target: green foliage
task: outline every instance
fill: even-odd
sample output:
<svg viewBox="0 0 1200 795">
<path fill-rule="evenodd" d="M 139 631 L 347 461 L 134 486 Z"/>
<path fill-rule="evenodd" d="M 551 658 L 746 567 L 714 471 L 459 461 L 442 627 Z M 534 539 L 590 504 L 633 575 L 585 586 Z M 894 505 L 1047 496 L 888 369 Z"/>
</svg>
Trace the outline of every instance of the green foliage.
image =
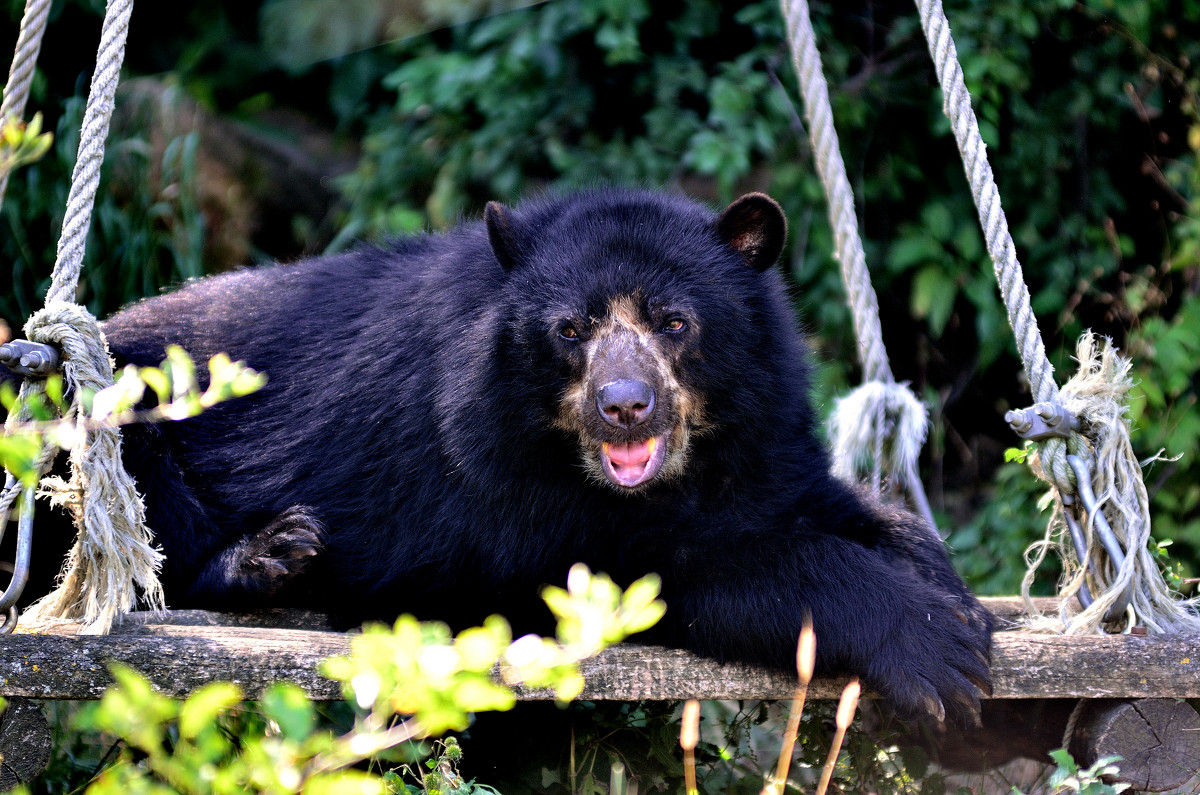
<svg viewBox="0 0 1200 795">
<path fill-rule="evenodd" d="M 515 701 L 512 691 L 492 680 L 491 671 L 499 663 L 502 684 L 552 689 L 561 703 L 577 698 L 584 684 L 576 665 L 606 646 L 656 623 L 666 608 L 656 597 L 660 588 L 657 576 L 648 575 L 623 592 L 605 575 L 594 575 L 579 563 L 569 573 L 567 590 L 547 586 L 542 596 L 558 621 L 557 640 L 528 635 L 512 640 L 510 626 L 501 616 L 491 616 L 482 626 L 465 630 L 454 639 L 446 625 L 436 622 L 419 622 L 411 616 L 402 616 L 391 629 L 370 625 L 351 640 L 351 656 L 327 661 L 325 674 L 344 683 L 346 698 L 375 715 L 410 714 L 421 727 L 421 735 L 440 735 L 446 731 L 466 729 L 470 712 L 511 709 Z"/>
<path fill-rule="evenodd" d="M 1083 795 L 1117 795 L 1131 788 L 1129 783 L 1108 784 L 1103 781 L 1103 777 L 1114 777 L 1120 773 L 1115 763 L 1120 761 L 1121 757 L 1116 755 L 1103 757 L 1086 769 L 1081 769 L 1066 749 L 1059 749 L 1049 752 L 1057 767 L 1049 778 L 1048 787 L 1052 793 L 1079 793 Z M 1022 795 L 1017 789 L 1013 788 L 1014 795 Z"/>
<path fill-rule="evenodd" d="M 182 702 L 159 695 L 143 676 L 116 664 L 111 669 L 115 682 L 98 702 L 78 714 L 75 729 L 119 738 L 120 754 L 86 788 L 90 795 L 137 793 L 339 793 L 434 793 L 467 795 L 495 791 L 462 779 L 456 768 L 462 752 L 454 739 L 438 744 L 423 774 L 408 764 L 382 775 L 354 767 L 365 760 L 386 761 L 391 750 L 420 738 L 466 728 L 470 712 L 510 709 L 515 701 L 509 686 L 551 687 L 563 700 L 577 696 L 582 683 L 577 664 L 610 644 L 654 624 L 663 614 L 656 577 L 649 575 L 623 591 L 604 575 L 594 575 L 580 563 L 569 574 L 567 589 L 550 591 L 546 601 L 559 621 L 556 641 L 531 635 L 513 641 L 506 621 L 496 616 L 453 637 L 443 624 L 401 617 L 392 629 L 370 625 L 352 639 L 350 655 L 326 661 L 324 672 L 338 681 L 358 711 L 353 729 L 339 736 L 319 724 L 313 705 L 299 688 L 286 682 L 270 686 L 255 705 L 246 705 L 240 688 L 224 681 L 201 687 Z M 497 665 L 504 685 L 493 682 L 492 671 Z"/>
<path fill-rule="evenodd" d="M 383 775 L 383 780 L 388 792 L 398 795 L 474 795 L 478 793 L 498 794 L 497 790 L 489 786 L 477 783 L 473 780 L 464 780 L 457 770 L 464 751 L 453 736 L 434 742 L 431 755 L 419 765 L 403 765 L 397 770 L 386 771 Z"/>
<path fill-rule="evenodd" d="M 0 383 L 0 402 L 9 414 L 27 414 L 29 420 L 16 423 L 0 439 L 0 463 L 29 486 L 35 484 L 38 474 L 35 464 L 45 443 L 69 451 L 79 442 L 82 433 L 99 428 L 185 419 L 225 401 L 250 394 L 266 385 L 266 376 L 223 354 L 216 354 L 208 363 L 207 385 L 202 388 L 197 378 L 193 361 L 181 347 L 169 346 L 161 368 L 127 365 L 113 385 L 97 392 L 85 391 L 78 396 L 80 415 L 64 401 L 61 376 L 50 376 L 45 383 L 45 393 L 33 392 L 22 401 L 8 382 Z M 152 408 L 137 409 L 149 387 L 158 401 Z"/>
<path fill-rule="evenodd" d="M 395 106 L 372 120 L 359 169 L 343 183 L 352 201 L 351 224 L 370 233 L 408 231 L 420 211 L 437 227 L 452 223 L 464 209 L 486 198 L 513 199 L 537 183 L 582 184 L 598 180 L 664 183 L 688 169 L 715 177 L 727 195 L 749 167 L 775 149 L 779 129 L 786 130 L 791 106 L 770 83 L 765 63 L 780 58 L 774 41 L 766 41 L 728 61 L 703 62 L 690 54 L 692 48 L 716 42 L 726 21 L 746 33 L 757 12 L 736 23 L 722 3 L 705 0 L 668 15 L 655 15 L 646 0 L 564 0 L 460 25 L 440 36 L 416 37 L 393 45 L 399 67 L 384 79 L 384 86 L 396 92 Z"/>
<path fill-rule="evenodd" d="M 28 124 L 18 119 L 5 119 L 0 126 L 0 177 L 5 177 L 18 167 L 39 161 L 50 148 L 53 140 L 53 133 L 41 133 L 43 120 L 41 113 L 35 113 Z"/>
<path fill-rule="evenodd" d="M 81 274 L 81 299 L 95 315 L 102 316 L 135 299 L 155 293 L 164 286 L 204 274 L 204 224 L 195 194 L 197 134 L 194 130 L 166 142 L 160 151 L 147 137 L 122 135 L 119 129 L 109 138 Z M 38 137 L 40 154 L 44 148 L 46 156 L 13 174 L 0 212 L 0 256 L 11 271 L 12 289 L 0 291 L 0 317 L 19 322 L 39 307 L 51 273 L 69 189 L 69 179 L 75 161 L 85 101 L 76 95 L 56 109 L 57 123 L 51 148 L 49 132 Z"/>
</svg>

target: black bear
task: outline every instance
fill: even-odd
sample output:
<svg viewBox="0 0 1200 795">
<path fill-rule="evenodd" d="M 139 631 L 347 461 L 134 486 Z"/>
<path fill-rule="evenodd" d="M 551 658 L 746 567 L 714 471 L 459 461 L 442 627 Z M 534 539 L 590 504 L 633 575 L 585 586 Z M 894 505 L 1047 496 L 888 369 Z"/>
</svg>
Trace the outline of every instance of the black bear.
<svg viewBox="0 0 1200 795">
<path fill-rule="evenodd" d="M 787 229 L 780 206 L 760 193 L 741 197 L 718 215 L 684 198 L 649 192 L 603 189 L 526 202 L 515 209 L 489 204 L 482 222 L 379 247 L 207 278 L 120 311 L 103 325 L 117 363 L 157 364 L 173 342 L 201 360 L 223 350 L 270 376 L 265 390 L 183 422 L 127 429 L 124 457 L 147 501 L 148 521 L 167 555 L 163 581 L 171 606 L 246 607 L 273 601 L 303 602 L 349 619 L 390 618 L 403 611 L 460 624 L 500 611 L 520 625 L 531 616 L 540 584 L 561 581 L 576 560 L 626 582 L 652 570 L 662 576 L 668 613 L 648 639 L 718 658 L 791 668 L 803 615 L 813 615 L 820 670 L 856 673 L 901 711 L 972 716 L 987 684 L 991 618 L 957 577 L 936 534 L 907 512 L 874 504 L 830 475 L 828 456 L 816 433 L 805 347 L 776 263 Z"/>
</svg>

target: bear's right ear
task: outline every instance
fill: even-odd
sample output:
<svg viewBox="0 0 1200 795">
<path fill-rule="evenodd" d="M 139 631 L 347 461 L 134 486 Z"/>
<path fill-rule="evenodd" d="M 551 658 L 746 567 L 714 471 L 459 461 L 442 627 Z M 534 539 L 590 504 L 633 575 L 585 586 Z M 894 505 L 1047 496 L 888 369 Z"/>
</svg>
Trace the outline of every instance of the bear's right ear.
<svg viewBox="0 0 1200 795">
<path fill-rule="evenodd" d="M 773 266 L 779 257 L 786 239 L 787 225 L 783 210 L 775 200 L 765 194 L 756 192 L 744 195 L 730 204 L 717 221 L 716 228 L 719 237 L 740 254 L 748 265 L 761 272 Z"/>
<path fill-rule="evenodd" d="M 497 259 L 503 268 L 507 271 L 512 270 L 521 259 L 523 253 L 512 225 L 507 208 L 495 201 L 491 201 L 485 206 L 484 219 L 490 244 Z"/>
</svg>

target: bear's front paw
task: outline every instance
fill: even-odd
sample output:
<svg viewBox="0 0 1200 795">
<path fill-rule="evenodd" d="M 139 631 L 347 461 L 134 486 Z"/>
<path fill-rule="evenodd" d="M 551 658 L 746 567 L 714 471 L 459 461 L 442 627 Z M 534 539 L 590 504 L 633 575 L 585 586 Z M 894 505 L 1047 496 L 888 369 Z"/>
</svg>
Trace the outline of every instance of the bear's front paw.
<svg viewBox="0 0 1200 795">
<path fill-rule="evenodd" d="M 266 597 L 278 591 L 287 583 L 303 572 L 324 547 L 324 526 L 307 506 L 295 506 L 283 512 L 259 532 L 248 538 L 238 551 L 235 563 L 236 575 L 244 587 Z"/>
<path fill-rule="evenodd" d="M 940 721 L 948 718 L 961 725 L 978 725 L 981 694 L 991 696 L 990 659 L 992 616 L 973 597 L 936 593 L 924 605 L 914 604 L 906 611 L 903 619 L 889 634 L 868 666 L 867 683 L 879 692 L 902 716 L 912 717 L 927 713 Z"/>
</svg>

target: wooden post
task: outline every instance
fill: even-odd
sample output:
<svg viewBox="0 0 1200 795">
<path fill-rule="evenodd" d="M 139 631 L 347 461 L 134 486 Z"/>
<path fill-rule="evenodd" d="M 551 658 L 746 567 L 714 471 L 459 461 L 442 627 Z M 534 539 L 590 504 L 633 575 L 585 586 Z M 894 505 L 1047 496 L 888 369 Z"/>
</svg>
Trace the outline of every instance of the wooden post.
<svg viewBox="0 0 1200 795">
<path fill-rule="evenodd" d="M 1086 768 L 1105 756 L 1121 756 L 1119 781 L 1130 783 L 1135 791 L 1158 792 L 1181 787 L 1200 771 L 1200 715 L 1185 701 L 1167 698 L 1105 699 L 995 699 L 983 702 L 981 726 L 967 729 L 945 727 L 923 732 L 920 726 L 902 725 L 903 742 L 922 746 L 943 769 L 966 772 L 982 772 L 1018 758 L 1050 763 L 1049 752 L 1063 746 L 1068 725 L 1074 718 L 1074 727 L 1067 747 L 1078 765 Z M 875 731 L 886 731 L 889 725 L 876 723 Z"/>
<path fill-rule="evenodd" d="M 0 791 L 5 792 L 34 779 L 47 766 L 51 744 L 51 735 L 47 721 L 37 703 L 21 698 L 9 698 L 7 707 L 0 716 L 0 753 L 3 757 L 0 763 Z"/>
<path fill-rule="evenodd" d="M 1089 766 L 1101 757 L 1120 755 L 1118 781 L 1130 783 L 1133 789 L 1140 792 L 1160 792 L 1181 787 L 1200 771 L 1200 716 L 1187 702 L 1172 699 L 1103 700 L 1083 702 L 1069 749 L 1080 766 Z"/>
</svg>

